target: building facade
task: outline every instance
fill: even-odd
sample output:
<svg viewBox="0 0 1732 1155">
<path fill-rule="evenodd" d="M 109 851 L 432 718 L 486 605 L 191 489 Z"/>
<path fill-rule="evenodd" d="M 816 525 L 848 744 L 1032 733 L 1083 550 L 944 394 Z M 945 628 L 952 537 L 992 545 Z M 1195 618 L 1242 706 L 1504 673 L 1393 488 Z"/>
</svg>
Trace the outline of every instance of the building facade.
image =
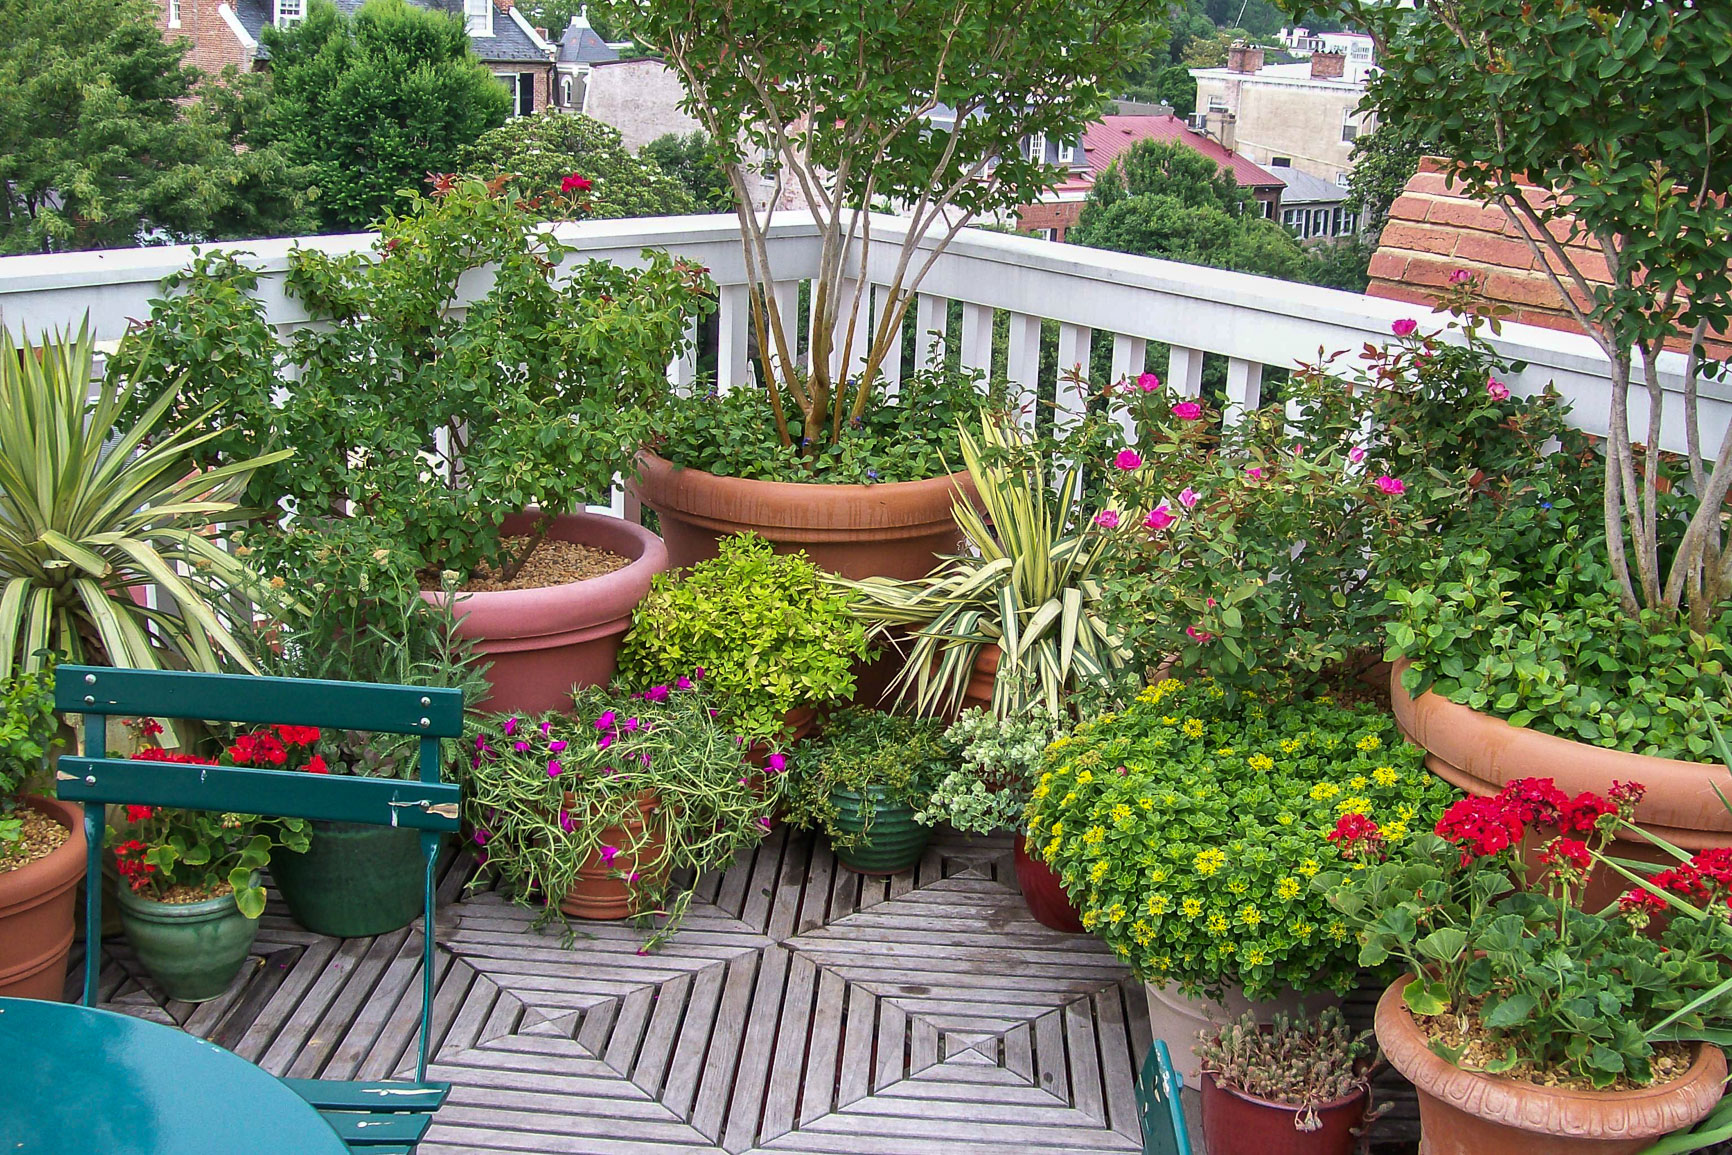
<svg viewBox="0 0 1732 1155">
<path fill-rule="evenodd" d="M 1192 69 L 1198 84 L 1197 115 L 1207 118 L 1231 118 L 1235 125 L 1236 151 L 1262 167 L 1289 167 L 1344 185 L 1352 166 L 1351 153 L 1356 138 L 1374 128 L 1374 117 L 1358 110 L 1365 93 L 1365 81 L 1347 76 L 1348 58 L 1345 52 L 1317 51 L 1306 63 L 1265 66 L 1260 48 L 1234 45 L 1226 68 Z"/>
</svg>

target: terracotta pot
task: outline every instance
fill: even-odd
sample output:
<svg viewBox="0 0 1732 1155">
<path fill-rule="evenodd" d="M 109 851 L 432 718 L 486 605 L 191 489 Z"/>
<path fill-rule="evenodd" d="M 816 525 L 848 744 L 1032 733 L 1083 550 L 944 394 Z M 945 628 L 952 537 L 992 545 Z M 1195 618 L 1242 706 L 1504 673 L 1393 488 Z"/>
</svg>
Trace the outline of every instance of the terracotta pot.
<svg viewBox="0 0 1732 1155">
<path fill-rule="evenodd" d="M 966 472 L 918 481 L 865 485 L 772 482 L 723 477 L 695 469 L 681 468 L 647 449 L 637 456 L 639 475 L 626 486 L 642 503 L 657 512 L 672 564 L 682 568 L 716 555 L 718 539 L 747 530 L 763 537 L 784 553 L 802 550 L 820 567 L 853 579 L 875 576 L 908 579 L 924 576 L 936 565 L 938 555 L 958 552 L 963 539 L 950 510 L 958 487 L 973 497 L 973 486 Z"/>
<path fill-rule="evenodd" d="M 1402 731 L 1427 752 L 1426 765 L 1437 775 L 1470 794 L 1488 796 L 1498 793 L 1509 781 L 1529 777 L 1552 778 L 1559 789 L 1573 796 L 1586 790 L 1604 795 L 1615 781 L 1640 782 L 1647 789 L 1634 821 L 1658 836 L 1691 852 L 1732 843 L 1732 818 L 1714 788 L 1727 777 L 1723 766 L 1653 757 L 1597 747 L 1510 724 L 1428 691 L 1413 699 L 1402 686 L 1402 674 L 1412 664 L 1403 659 L 1393 665 L 1390 676 L 1391 706 Z M 1629 886 L 1620 875 L 1600 869 L 1590 885 L 1583 905 L 1600 908 Z M 1671 857 L 1650 844 L 1620 837 L 1609 851 L 1615 856 L 1670 863 Z"/>
<path fill-rule="evenodd" d="M 1071 934 L 1080 934 L 1085 932 L 1078 913 L 1062 886 L 1058 873 L 1045 863 L 1028 854 L 1026 838 L 1019 832 L 1014 839 L 1014 862 L 1016 877 L 1030 912 L 1039 923 L 1052 929 Z"/>
<path fill-rule="evenodd" d="M 624 823 L 606 828 L 601 835 L 602 845 L 621 848 L 621 852 L 608 864 L 597 850 L 579 870 L 577 880 L 559 903 L 559 910 L 574 917 L 595 920 L 620 920 L 637 914 L 637 897 L 628 879 L 643 864 L 661 858 L 664 839 L 652 830 L 645 839 L 646 827 L 659 802 L 647 792 L 637 799 L 641 816 L 628 818 Z M 568 792 L 565 805 L 572 806 L 576 801 Z M 626 848 L 639 845 L 641 839 L 643 844 L 635 851 Z"/>
<path fill-rule="evenodd" d="M 1422 1133 L 1420 1155 L 1635 1155 L 1666 1133 L 1696 1124 L 1720 1101 L 1728 1066 L 1719 1047 L 1701 1045 L 1687 1073 L 1665 1084 L 1630 1091 L 1604 1092 L 1546 1087 L 1461 1069 L 1434 1053 L 1401 996 L 1412 976 L 1404 976 L 1385 991 L 1376 1008 L 1375 1031 L 1384 1056 L 1418 1091 Z"/>
<path fill-rule="evenodd" d="M 1365 1090 L 1316 1106 L 1314 1110 L 1318 1128 L 1306 1132 L 1296 1127 L 1302 1108 L 1265 1100 L 1219 1084 L 1211 1073 L 1203 1073 L 1201 1088 L 1203 1131 L 1210 1155 L 1351 1155 L 1358 1140 L 1352 1131 L 1361 1124 L 1369 1097 Z"/>
<path fill-rule="evenodd" d="M 0 997 L 26 998 L 59 1001 L 65 997 L 68 953 L 74 938 L 76 889 L 85 869 L 87 848 L 81 806 L 32 794 L 23 798 L 23 804 L 56 820 L 71 832 L 67 840 L 45 857 L 20 868 L 0 874 Z"/>
<path fill-rule="evenodd" d="M 1152 1037 L 1166 1042 L 1175 1068 L 1187 1086 L 1198 1087 L 1202 1068 L 1193 1050 L 1200 1032 L 1220 1026 L 1251 1011 L 1259 1022 L 1270 1022 L 1276 1013 L 1315 1015 L 1328 1006 L 1341 1006 L 1342 998 L 1328 991 L 1302 995 L 1289 989 L 1269 999 L 1253 1002 L 1244 996 L 1242 986 L 1226 983 L 1222 1000 L 1186 996 L 1177 984 L 1165 985 L 1145 983 Z"/>
<path fill-rule="evenodd" d="M 784 719 L 787 732 L 780 745 L 785 748 L 811 735 L 816 728 L 817 717 L 816 710 L 810 707 L 800 707 L 787 712 Z M 755 742 L 746 750 L 745 759 L 750 765 L 761 770 L 776 747 L 767 742 Z"/>
<path fill-rule="evenodd" d="M 631 559 L 630 565 L 612 573 L 581 581 L 537 589 L 457 594 L 455 605 L 459 633 L 475 641 L 478 652 L 492 664 L 488 674 L 491 694 L 478 704 L 497 712 L 537 713 L 571 706 L 572 688 L 605 685 L 616 673 L 618 652 L 636 606 L 648 592 L 652 577 L 669 566 L 663 541 L 640 526 L 605 514 L 582 513 L 557 516 L 547 536 L 603 549 Z M 501 531 L 506 535 L 527 533 L 538 515 L 532 511 L 506 518 Z M 422 597 L 437 602 L 442 594 L 424 590 Z"/>
</svg>

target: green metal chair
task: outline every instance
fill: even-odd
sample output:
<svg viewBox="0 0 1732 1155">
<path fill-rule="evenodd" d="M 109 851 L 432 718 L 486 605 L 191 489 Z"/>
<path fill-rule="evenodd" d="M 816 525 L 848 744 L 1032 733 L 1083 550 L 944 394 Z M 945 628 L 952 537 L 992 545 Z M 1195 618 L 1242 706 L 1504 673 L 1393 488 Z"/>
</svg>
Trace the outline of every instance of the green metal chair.
<svg viewBox="0 0 1732 1155">
<path fill-rule="evenodd" d="M 1165 1042 L 1156 1040 L 1147 1054 L 1135 1089 L 1137 1106 L 1143 1141 L 1143 1155 L 1191 1155 L 1192 1151 L 1180 1098 L 1182 1079 L 1171 1063 L 1170 1054 Z"/>
<path fill-rule="evenodd" d="M 85 1005 L 94 1005 L 100 964 L 102 852 L 106 804 L 137 804 L 404 827 L 420 830 L 425 864 L 421 1017 L 415 1082 L 365 1082 L 283 1079 L 284 1083 L 320 1110 L 353 1151 L 367 1155 L 411 1155 L 449 1091 L 449 1084 L 426 1081 L 433 997 L 436 862 L 442 833 L 459 829 L 459 787 L 440 781 L 439 741 L 462 733 L 463 707 L 461 690 L 310 680 L 62 665 L 56 672 L 56 708 L 84 714 L 84 750 L 105 752 L 108 716 L 202 719 L 245 724 L 285 724 L 420 736 L 419 782 L 308 774 L 303 772 L 134 761 L 104 757 L 61 757 L 57 768 L 58 797 L 84 804 L 88 842 Z"/>
</svg>

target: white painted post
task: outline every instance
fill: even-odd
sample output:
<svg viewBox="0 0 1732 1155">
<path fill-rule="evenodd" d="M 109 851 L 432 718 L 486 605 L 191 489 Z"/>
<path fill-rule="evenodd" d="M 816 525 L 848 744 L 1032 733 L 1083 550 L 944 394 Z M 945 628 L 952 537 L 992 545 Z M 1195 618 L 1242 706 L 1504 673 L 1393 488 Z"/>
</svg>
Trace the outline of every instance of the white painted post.
<svg viewBox="0 0 1732 1155">
<path fill-rule="evenodd" d="M 1121 333 L 1113 336 L 1111 367 L 1111 383 L 1115 388 L 1122 382 L 1144 371 L 1146 356 L 1146 339 Z"/>
<path fill-rule="evenodd" d="M 900 327 L 884 360 L 879 367 L 882 396 L 887 400 L 894 400 L 899 394 L 902 364 L 902 350 L 901 331 Z M 874 317 L 873 333 L 880 321 L 895 306 L 888 286 L 876 285 L 873 289 Z"/>
<path fill-rule="evenodd" d="M 921 292 L 916 299 L 916 366 L 920 369 L 930 369 L 940 365 L 940 352 L 947 329 L 947 302 L 942 298 Z"/>
<path fill-rule="evenodd" d="M 1261 405 L 1261 382 L 1263 367 L 1261 363 L 1247 361 L 1237 358 L 1229 358 L 1226 386 L 1227 408 L 1223 418 L 1225 424 L 1235 424 Z"/>
<path fill-rule="evenodd" d="M 686 346 L 670 363 L 668 370 L 668 378 L 675 392 L 680 395 L 689 395 L 696 377 L 696 348 L 697 322 L 695 318 L 688 324 L 686 336 Z"/>
<path fill-rule="evenodd" d="M 1024 404 L 1024 423 L 1033 426 L 1033 408 L 1031 403 L 1040 397 L 1039 369 L 1040 359 L 1041 318 L 1023 313 L 1012 313 L 1009 322 L 1007 375 L 1012 387 L 1020 392 L 1020 399 Z"/>
<path fill-rule="evenodd" d="M 963 304 L 961 346 L 961 364 L 966 369 L 991 370 L 993 311 L 989 306 L 968 302 Z"/>
<path fill-rule="evenodd" d="M 1086 411 L 1090 385 L 1089 378 L 1093 331 L 1087 327 L 1070 324 L 1060 324 L 1057 357 L 1058 376 L 1055 400 L 1055 427 L 1060 433 L 1073 428 L 1080 423 Z"/>
<path fill-rule="evenodd" d="M 1194 398 L 1200 395 L 1203 364 L 1203 350 L 1174 345 L 1170 347 L 1167 385 L 1181 395 Z"/>
<path fill-rule="evenodd" d="M 748 339 L 750 327 L 750 290 L 747 285 L 722 285 L 719 290 L 719 335 L 717 377 L 717 392 L 725 393 L 751 382 Z"/>
<path fill-rule="evenodd" d="M 800 286 L 799 281 L 780 281 L 773 283 L 771 290 L 783 328 L 790 355 L 795 366 L 800 364 L 798 303 Z M 764 356 L 781 372 L 785 372 L 790 366 L 781 366 L 779 356 L 775 354 L 773 334 L 769 337 L 772 349 L 764 351 Z"/>
</svg>

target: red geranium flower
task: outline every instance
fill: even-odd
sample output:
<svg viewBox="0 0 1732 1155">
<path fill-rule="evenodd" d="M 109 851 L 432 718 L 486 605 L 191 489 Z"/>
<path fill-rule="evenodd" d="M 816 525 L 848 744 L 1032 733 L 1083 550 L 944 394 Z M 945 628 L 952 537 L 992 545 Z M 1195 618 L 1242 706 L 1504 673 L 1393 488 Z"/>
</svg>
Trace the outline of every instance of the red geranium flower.
<svg viewBox="0 0 1732 1155">
<path fill-rule="evenodd" d="M 1561 830 L 1586 834 L 1594 831 L 1601 816 L 1618 812 L 1617 804 L 1590 792 L 1583 792 L 1566 805 L 1560 826 Z"/>
<path fill-rule="evenodd" d="M 1586 870 L 1591 862 L 1591 855 L 1586 844 L 1578 840 L 1563 837 L 1559 837 L 1546 844 L 1539 853 L 1538 860 L 1541 864 L 1554 867 L 1569 866 L 1579 870 Z"/>
<path fill-rule="evenodd" d="M 328 773 L 328 767 L 322 756 L 314 754 L 309 760 L 304 767 L 307 772 L 317 774 L 324 774 Z"/>
<path fill-rule="evenodd" d="M 1436 824 L 1435 833 L 1457 845 L 1461 852 L 1461 863 L 1464 867 L 1475 858 L 1494 855 L 1508 849 L 1520 841 L 1523 834 L 1522 822 L 1502 798 L 1471 796 L 1454 803 Z"/>
<path fill-rule="evenodd" d="M 1525 778 L 1512 781 L 1506 785 L 1497 798 L 1519 822 L 1525 825 L 1537 824 L 1556 827 L 1562 825 L 1563 816 L 1570 803 L 1569 797 L 1556 787 L 1552 779 Z"/>
<path fill-rule="evenodd" d="M 586 192 L 592 188 L 593 182 L 589 179 L 579 174 L 574 173 L 564 177 L 561 183 L 561 193 Z"/>
</svg>

